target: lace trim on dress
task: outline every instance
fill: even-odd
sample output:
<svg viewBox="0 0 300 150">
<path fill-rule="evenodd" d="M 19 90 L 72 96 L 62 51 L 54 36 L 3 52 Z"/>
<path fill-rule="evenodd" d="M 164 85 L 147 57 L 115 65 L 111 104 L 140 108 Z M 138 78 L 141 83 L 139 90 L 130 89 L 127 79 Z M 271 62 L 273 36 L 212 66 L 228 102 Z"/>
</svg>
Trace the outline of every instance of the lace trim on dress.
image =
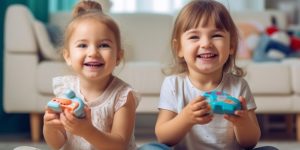
<svg viewBox="0 0 300 150">
<path fill-rule="evenodd" d="M 60 97 L 64 95 L 64 93 L 67 89 L 76 90 L 72 88 L 76 86 L 73 85 L 77 83 L 76 81 L 78 80 L 76 76 L 58 76 L 60 77 L 55 77 L 51 80 L 53 80 L 52 84 L 53 82 L 53 91 L 55 96 Z"/>
</svg>

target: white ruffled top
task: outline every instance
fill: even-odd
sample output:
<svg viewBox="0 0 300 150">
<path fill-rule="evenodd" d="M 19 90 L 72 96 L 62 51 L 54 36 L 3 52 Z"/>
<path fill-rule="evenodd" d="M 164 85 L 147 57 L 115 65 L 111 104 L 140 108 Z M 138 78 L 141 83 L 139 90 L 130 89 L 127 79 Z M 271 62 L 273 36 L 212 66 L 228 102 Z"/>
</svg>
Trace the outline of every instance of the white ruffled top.
<svg viewBox="0 0 300 150">
<path fill-rule="evenodd" d="M 61 76 L 53 78 L 53 88 L 55 96 L 59 97 L 63 96 L 65 90 L 70 89 L 75 92 L 76 96 L 80 97 L 84 102 L 91 109 L 92 121 L 93 125 L 101 131 L 106 132 L 110 132 L 112 127 L 113 120 L 115 112 L 116 112 L 126 103 L 128 94 L 130 92 L 132 92 L 135 98 L 136 104 L 136 108 L 140 99 L 140 95 L 130 86 L 119 78 L 115 77 L 113 79 L 107 88 L 104 93 L 94 100 L 92 101 L 86 101 L 80 91 L 80 84 L 78 76 Z M 94 150 L 95 148 L 84 139 L 78 136 L 67 133 L 67 137 L 68 139 L 62 149 L 73 150 Z M 136 149 L 134 134 L 133 132 L 131 138 L 128 150 L 132 150 Z"/>
</svg>

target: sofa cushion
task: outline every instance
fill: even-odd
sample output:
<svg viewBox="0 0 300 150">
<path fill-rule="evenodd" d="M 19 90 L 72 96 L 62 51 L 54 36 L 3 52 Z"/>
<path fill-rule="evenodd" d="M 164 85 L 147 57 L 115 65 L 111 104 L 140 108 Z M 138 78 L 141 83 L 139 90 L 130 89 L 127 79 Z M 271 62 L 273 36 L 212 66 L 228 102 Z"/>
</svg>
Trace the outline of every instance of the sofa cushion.
<svg viewBox="0 0 300 150">
<path fill-rule="evenodd" d="M 298 112 L 295 110 L 293 110 L 293 107 L 294 103 L 291 95 L 285 96 L 279 96 L 274 95 L 274 96 L 269 95 L 267 96 L 254 96 L 255 100 L 257 106 L 256 113 L 272 113 L 276 114 L 285 113 L 289 113 Z"/>
<path fill-rule="evenodd" d="M 164 76 L 161 69 L 162 69 L 162 65 L 160 63 L 156 62 L 129 62 L 124 65 L 123 69 L 122 66 L 115 71 L 115 75 L 119 77 L 123 80 L 128 83 L 134 88 L 138 90 L 141 94 L 159 94 L 160 92 L 160 87 L 162 82 L 164 78 Z"/>
<path fill-rule="evenodd" d="M 291 81 L 293 92 L 294 92 L 300 95 L 300 59 L 295 58 L 291 58 L 289 59 L 285 59 L 283 62 L 283 63 L 288 64 L 291 68 Z"/>
<path fill-rule="evenodd" d="M 48 95 L 53 93 L 52 86 L 52 78 L 58 76 L 68 75 L 72 74 L 72 73 L 71 69 L 67 66 L 65 62 L 55 61 L 42 61 L 37 67 L 37 89 L 39 93 Z"/>
<path fill-rule="evenodd" d="M 125 14 L 110 14 L 115 21 L 117 22 L 120 27 L 121 32 L 122 36 L 122 40 L 124 41 L 124 49 L 130 52 L 130 57 L 128 57 L 128 60 L 133 61 L 156 61 L 160 62 L 170 55 L 163 55 L 169 51 L 170 40 L 171 31 L 173 20 L 173 16 L 171 15 L 164 14 L 140 13 L 127 13 L 129 14 L 123 13 Z"/>
<path fill-rule="evenodd" d="M 247 70 L 247 74 L 245 78 L 248 82 L 253 93 L 254 94 L 262 94 L 266 95 L 270 94 L 275 95 L 287 94 L 291 94 L 292 92 L 290 68 L 289 65 L 277 62 L 266 62 L 264 63 L 249 63 L 246 68 Z"/>
<path fill-rule="evenodd" d="M 49 24 L 45 24 L 46 29 L 50 40 L 54 47 L 56 48 L 60 48 L 61 44 L 62 46 L 63 36 L 63 32 L 57 25 Z"/>
<path fill-rule="evenodd" d="M 38 21 L 35 21 L 34 24 L 34 28 L 38 43 L 38 45 L 40 49 L 41 54 L 43 59 L 50 60 L 63 60 L 62 57 L 62 55 L 60 55 L 59 51 L 52 43 L 49 37 L 47 30 L 45 26 L 42 22 Z"/>
</svg>

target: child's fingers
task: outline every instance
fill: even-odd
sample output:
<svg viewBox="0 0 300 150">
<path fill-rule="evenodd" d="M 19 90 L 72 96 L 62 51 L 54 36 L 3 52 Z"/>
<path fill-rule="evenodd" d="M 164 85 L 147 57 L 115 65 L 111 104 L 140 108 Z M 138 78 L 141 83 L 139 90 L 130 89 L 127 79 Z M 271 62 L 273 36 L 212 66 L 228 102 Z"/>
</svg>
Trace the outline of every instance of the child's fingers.
<svg viewBox="0 0 300 150">
<path fill-rule="evenodd" d="M 57 114 L 51 113 L 45 113 L 44 118 L 45 121 L 47 121 L 55 119 L 59 119 L 59 116 Z"/>
<path fill-rule="evenodd" d="M 194 98 L 191 102 L 193 104 L 194 103 L 198 103 L 198 102 L 206 100 L 204 99 L 206 98 L 202 96 L 198 96 Z"/>
<path fill-rule="evenodd" d="M 73 112 L 68 112 L 70 111 L 66 110 L 62 113 L 60 113 L 60 117 L 62 122 L 63 122 L 64 126 L 65 126 L 71 123 L 70 119 L 71 120 L 72 120 L 73 114 Z"/>
<path fill-rule="evenodd" d="M 48 107 L 46 105 L 45 112 L 52 113 L 58 113 Z"/>
<path fill-rule="evenodd" d="M 202 109 L 204 109 L 208 107 L 209 107 L 208 104 L 208 102 L 206 101 L 198 101 L 194 103 L 192 107 L 192 110 L 195 111 Z"/>
<path fill-rule="evenodd" d="M 237 120 L 237 116 L 225 114 L 224 117 L 225 119 L 233 123 L 235 123 Z"/>
<path fill-rule="evenodd" d="M 243 110 L 247 110 L 247 108 L 246 99 L 244 97 L 240 96 L 239 95 L 239 99 L 241 103 L 242 109 Z"/>
<path fill-rule="evenodd" d="M 196 117 L 202 117 L 207 115 L 210 114 L 210 108 L 208 107 L 204 108 L 203 108 L 195 112 L 194 113 Z"/>
<path fill-rule="evenodd" d="M 239 119 L 244 117 L 248 114 L 247 113 L 246 111 L 248 110 L 237 110 L 239 111 L 235 111 L 234 115 L 225 114 L 224 117 L 224 118 L 228 120 L 228 121 L 235 122 Z"/>
<path fill-rule="evenodd" d="M 91 117 L 91 109 L 89 107 L 85 106 L 84 109 L 86 117 L 86 118 L 90 119 Z"/>
<path fill-rule="evenodd" d="M 206 115 L 201 117 L 197 117 L 196 120 L 198 124 L 204 124 L 208 123 L 212 120 L 213 116 L 212 114 L 208 114 Z"/>
<path fill-rule="evenodd" d="M 246 111 L 248 110 L 238 110 L 234 112 L 235 115 L 239 117 L 244 117 L 246 115 Z"/>
<path fill-rule="evenodd" d="M 64 114 L 67 120 L 70 121 L 75 119 L 76 117 L 73 111 L 66 109 L 65 111 L 64 109 Z"/>
</svg>

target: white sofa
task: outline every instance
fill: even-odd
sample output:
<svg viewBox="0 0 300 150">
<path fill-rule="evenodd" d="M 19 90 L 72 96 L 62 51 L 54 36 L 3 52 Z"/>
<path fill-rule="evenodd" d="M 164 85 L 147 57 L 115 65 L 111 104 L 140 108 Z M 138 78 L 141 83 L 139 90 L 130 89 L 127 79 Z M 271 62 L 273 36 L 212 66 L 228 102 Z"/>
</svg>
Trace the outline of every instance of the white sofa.
<svg viewBox="0 0 300 150">
<path fill-rule="evenodd" d="M 19 5 L 13 5 L 7 10 L 5 21 L 5 54 L 4 89 L 4 108 L 7 113 L 29 113 L 31 121 L 31 132 L 33 141 L 39 141 L 41 133 L 41 119 L 46 103 L 53 97 L 51 83 L 52 77 L 59 75 L 71 74 L 71 72 L 50 42 L 44 25 L 33 17 L 26 7 Z M 161 71 L 162 66 L 170 60 L 169 41 L 173 20 L 173 16 L 169 15 L 147 14 L 111 14 L 115 20 L 119 23 L 122 34 L 122 38 L 126 54 L 126 62 L 124 66 L 117 69 L 115 74 L 128 82 L 140 92 L 143 97 L 137 109 L 137 113 L 157 113 L 156 107 L 159 97 L 160 87 L 164 77 Z M 281 63 L 254 63 L 250 60 L 237 62 L 244 67 L 248 74 L 246 77 L 255 96 L 256 102 L 258 106 L 257 112 L 267 114 L 298 114 L 296 127 L 300 130 L 300 59 L 296 60 L 286 60 Z M 254 17 L 254 19 L 260 20 L 266 24 L 270 23 L 265 19 L 273 13 L 281 18 L 280 25 L 285 25 L 283 14 L 276 12 L 262 12 L 260 13 L 237 13 L 233 14 L 234 18 L 241 19 Z M 50 22 L 59 26 L 62 30 L 70 18 L 70 14 L 66 13 L 53 14 L 50 18 Z M 297 139 L 300 140 L 300 131 L 297 129 Z"/>
</svg>

